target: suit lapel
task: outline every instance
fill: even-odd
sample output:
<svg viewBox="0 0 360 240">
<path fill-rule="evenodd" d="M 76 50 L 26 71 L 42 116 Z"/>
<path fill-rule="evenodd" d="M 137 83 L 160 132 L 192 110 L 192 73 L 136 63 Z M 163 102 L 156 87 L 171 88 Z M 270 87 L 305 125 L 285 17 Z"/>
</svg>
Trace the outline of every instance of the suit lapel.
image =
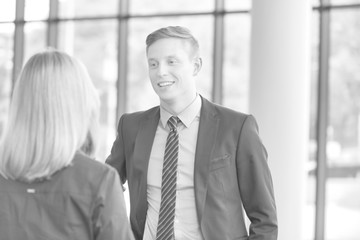
<svg viewBox="0 0 360 240">
<path fill-rule="evenodd" d="M 140 123 L 141 128 L 139 129 L 138 134 L 136 138 L 134 149 L 134 160 L 136 161 L 136 165 L 133 167 L 142 175 L 140 176 L 135 176 L 140 178 L 138 197 L 137 214 L 137 219 L 140 226 L 144 226 L 146 218 L 147 206 L 147 181 L 148 165 L 151 151 L 155 135 L 159 120 L 160 114 L 159 108 L 157 108 L 153 111 Z"/>
<path fill-rule="evenodd" d="M 213 104 L 202 98 L 202 104 L 199 127 L 195 159 L 194 181 L 196 204 L 197 211 L 199 222 L 201 222 L 202 217 L 205 204 L 207 189 L 207 184 L 209 169 L 210 165 L 209 165 L 218 130 L 219 120 L 214 109 Z M 154 139 L 160 116 L 159 108 L 158 108 L 150 114 L 149 114 L 147 118 L 144 118 L 135 141 L 134 153 L 134 157 L 137 161 L 135 168 L 141 172 L 141 180 L 138 198 L 137 211 L 137 218 L 139 225 L 142 229 L 145 223 L 147 210 L 147 175 L 149 159 Z"/>
<path fill-rule="evenodd" d="M 209 164 L 216 139 L 218 128 L 219 123 L 219 119 L 216 117 L 216 113 L 212 104 L 206 100 L 207 99 L 202 98 L 202 106 L 201 110 L 199 128 L 196 151 L 195 157 L 194 184 L 195 191 L 196 205 L 199 222 L 201 222 L 205 203 L 207 190 L 207 184 L 209 169 Z"/>
</svg>

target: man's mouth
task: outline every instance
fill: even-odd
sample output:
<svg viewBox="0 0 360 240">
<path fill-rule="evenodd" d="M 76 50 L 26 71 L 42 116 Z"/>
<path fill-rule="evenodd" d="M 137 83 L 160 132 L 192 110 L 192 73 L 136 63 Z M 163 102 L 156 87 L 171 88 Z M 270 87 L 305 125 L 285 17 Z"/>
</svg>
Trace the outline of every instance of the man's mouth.
<svg viewBox="0 0 360 240">
<path fill-rule="evenodd" d="M 165 87 L 173 85 L 175 82 L 173 81 L 162 81 L 164 82 L 159 82 L 157 85 L 160 87 Z"/>
</svg>

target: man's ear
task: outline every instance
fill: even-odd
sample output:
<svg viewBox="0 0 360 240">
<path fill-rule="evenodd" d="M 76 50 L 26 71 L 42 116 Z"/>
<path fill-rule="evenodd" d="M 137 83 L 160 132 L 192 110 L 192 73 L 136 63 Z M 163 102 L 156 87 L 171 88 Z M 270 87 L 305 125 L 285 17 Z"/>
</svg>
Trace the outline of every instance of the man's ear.
<svg viewBox="0 0 360 240">
<path fill-rule="evenodd" d="M 194 69 L 193 76 L 196 76 L 200 71 L 202 67 L 202 59 L 200 57 L 196 57 L 194 60 Z"/>
</svg>

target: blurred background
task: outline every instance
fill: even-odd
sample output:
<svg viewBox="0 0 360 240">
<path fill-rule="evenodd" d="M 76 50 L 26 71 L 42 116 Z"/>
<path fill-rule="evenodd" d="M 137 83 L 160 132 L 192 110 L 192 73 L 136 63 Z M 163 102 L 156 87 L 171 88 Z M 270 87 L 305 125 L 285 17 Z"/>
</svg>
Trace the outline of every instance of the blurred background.
<svg viewBox="0 0 360 240">
<path fill-rule="evenodd" d="M 188 27 L 198 39 L 204 65 L 197 83 L 200 94 L 213 101 L 233 109 L 254 115 L 259 122 L 260 134 L 269 153 L 269 164 L 272 170 L 279 217 L 279 240 L 360 240 L 360 18 L 360 0 L 275 0 L 271 1 L 249 0 L 21 0 L 0 0 L 0 136 L 5 126 L 13 87 L 23 63 L 33 54 L 49 46 L 64 50 L 84 62 L 101 96 L 101 145 L 97 157 L 101 162 L 106 159 L 116 135 L 116 124 L 121 114 L 146 109 L 158 104 L 158 99 L 153 91 L 148 78 L 145 50 L 145 39 L 148 34 L 158 28 L 171 25 L 180 25 Z"/>
</svg>

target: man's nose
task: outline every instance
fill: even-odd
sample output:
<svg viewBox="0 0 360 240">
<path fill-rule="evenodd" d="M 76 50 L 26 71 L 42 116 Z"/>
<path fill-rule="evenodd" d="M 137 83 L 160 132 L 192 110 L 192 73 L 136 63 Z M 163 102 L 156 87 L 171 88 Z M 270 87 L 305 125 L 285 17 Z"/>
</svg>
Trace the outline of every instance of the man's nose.
<svg viewBox="0 0 360 240">
<path fill-rule="evenodd" d="M 159 64 L 158 69 L 158 75 L 161 76 L 167 75 L 168 71 L 168 69 L 166 65 L 167 64 Z"/>
</svg>

